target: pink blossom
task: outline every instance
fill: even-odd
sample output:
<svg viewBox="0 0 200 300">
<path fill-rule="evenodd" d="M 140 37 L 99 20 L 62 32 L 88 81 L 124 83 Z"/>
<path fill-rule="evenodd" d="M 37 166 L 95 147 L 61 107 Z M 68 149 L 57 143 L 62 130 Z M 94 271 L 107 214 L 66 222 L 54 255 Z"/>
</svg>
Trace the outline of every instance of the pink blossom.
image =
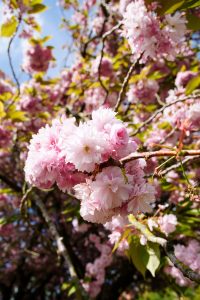
<svg viewBox="0 0 200 300">
<path fill-rule="evenodd" d="M 168 59 L 173 60 L 177 54 L 181 51 L 185 38 L 186 28 L 185 24 L 186 20 L 182 14 L 178 13 L 172 16 L 168 14 L 165 18 L 164 23 L 165 26 L 161 26 L 161 23 L 154 11 L 148 11 L 143 0 L 135 0 L 128 5 L 125 13 L 123 22 L 124 26 L 124 30 L 123 35 L 127 38 L 133 54 L 135 59 L 138 59 L 141 55 L 144 63 L 148 58 L 155 59 L 159 57 L 165 57 Z"/>
<path fill-rule="evenodd" d="M 48 125 L 44 128 L 40 129 L 37 135 L 33 135 L 31 142 L 30 142 L 28 155 L 24 169 L 25 171 L 26 180 L 30 183 L 40 188 L 50 188 L 56 181 L 59 188 L 64 191 L 71 188 L 74 185 L 81 182 L 85 179 L 84 175 L 76 171 L 75 166 L 69 163 L 70 162 L 65 162 L 64 158 L 61 154 L 60 141 L 60 137 L 65 138 L 74 127 L 74 119 L 67 120 L 63 119 L 62 121 L 54 120 L 51 127 Z"/>
<path fill-rule="evenodd" d="M 101 87 L 95 87 L 97 88 L 92 88 L 87 90 L 84 95 L 85 97 L 86 111 L 90 113 L 91 112 L 100 108 L 103 106 L 108 108 L 113 107 L 114 107 L 117 101 L 117 93 L 115 92 L 110 92 L 107 96 L 105 90 Z"/>
<path fill-rule="evenodd" d="M 13 94 L 15 89 L 14 88 L 10 83 L 3 78 L 0 78 L 0 94 L 6 93 L 10 93 Z"/>
<path fill-rule="evenodd" d="M 111 252 L 112 250 L 110 246 L 106 244 L 101 244 L 99 241 L 98 246 L 97 246 L 96 242 L 95 245 L 99 251 L 100 252 L 100 256 L 99 257 L 95 259 L 93 263 L 87 263 L 86 266 L 86 272 L 85 276 L 87 277 L 91 277 L 92 281 L 88 283 L 82 282 L 83 286 L 92 298 L 96 298 L 96 297 L 99 293 L 101 291 L 101 287 L 104 282 L 105 278 L 105 269 L 112 263 L 112 259 Z"/>
<path fill-rule="evenodd" d="M 124 231 L 126 225 L 128 225 L 128 219 L 127 217 L 123 217 L 119 215 L 120 216 L 113 217 L 111 221 L 104 224 L 105 228 L 111 231 L 111 234 L 109 234 L 109 240 L 112 245 L 115 245 L 120 239 Z M 122 239 L 124 240 L 121 240 L 118 246 L 117 251 L 120 253 L 118 254 L 122 254 L 124 250 L 128 249 L 129 247 L 128 241 L 126 239 Z"/>
<path fill-rule="evenodd" d="M 155 101 L 156 93 L 158 92 L 159 88 L 159 87 L 158 83 L 154 80 L 149 80 L 141 80 L 137 82 L 137 83 L 130 86 L 130 89 L 128 93 L 128 101 L 131 103 L 138 103 L 138 101 L 141 101 L 143 103 L 147 103 L 145 104 L 151 103 Z"/>
<path fill-rule="evenodd" d="M 109 132 L 112 126 L 112 125 L 121 123 L 121 121 L 116 118 L 116 113 L 110 109 L 104 108 L 100 108 L 97 110 L 92 112 L 92 125 L 95 126 L 96 129 L 102 132 Z"/>
<path fill-rule="evenodd" d="M 66 156 L 66 161 L 74 164 L 76 168 L 80 171 L 85 171 L 90 172 L 94 170 L 96 164 L 100 164 L 104 160 L 102 155 L 106 152 L 108 145 L 106 139 L 103 134 L 99 132 L 93 127 L 86 123 L 80 125 L 66 141 L 62 148 L 63 148 L 62 154 Z"/>
<path fill-rule="evenodd" d="M 130 4 L 132 0 L 120 0 L 119 6 L 119 10 L 122 15 L 124 14 L 128 5 L 129 4 Z"/>
<path fill-rule="evenodd" d="M 112 145 L 116 148 L 118 148 L 123 147 L 127 145 L 129 140 L 129 136 L 127 131 L 123 124 L 115 124 L 111 127 L 110 136 L 110 141 Z"/>
<path fill-rule="evenodd" d="M 168 236 L 168 234 L 173 232 L 174 231 L 175 231 L 177 223 L 177 219 L 175 215 L 171 214 L 166 214 L 163 216 L 159 217 L 158 222 L 160 226 L 161 231 L 167 236 Z"/>
<path fill-rule="evenodd" d="M 132 213 L 137 214 L 140 212 L 151 212 L 152 210 L 151 203 L 155 202 L 155 189 L 152 185 L 148 184 L 143 184 L 145 185 L 138 186 L 134 186 L 132 194 L 132 199 L 128 204 L 128 212 Z"/>
<path fill-rule="evenodd" d="M 7 147 L 11 144 L 12 138 L 12 136 L 11 131 L 6 128 L 6 126 L 0 125 L 0 147 Z"/>
<path fill-rule="evenodd" d="M 129 199 L 132 188 L 130 184 L 126 182 L 121 170 L 119 167 L 108 167 L 103 169 L 101 173 L 97 174 L 95 181 L 87 180 L 86 183 L 80 184 L 75 186 L 74 189 L 76 193 L 76 197 L 81 200 L 81 208 L 80 213 L 84 219 L 90 222 L 104 223 L 110 220 L 112 216 L 118 212 L 120 207 Z"/>
<path fill-rule="evenodd" d="M 182 72 L 178 72 L 175 80 L 175 84 L 177 88 L 185 88 L 187 84 L 190 80 L 196 76 L 197 76 L 197 73 L 190 71 L 186 71 Z"/>
<path fill-rule="evenodd" d="M 56 177 L 56 172 L 57 158 L 59 151 L 58 147 L 57 147 L 59 131 L 54 128 L 53 129 L 47 125 L 46 127 L 39 130 L 38 134 L 33 136 L 29 146 L 29 151 L 25 166 L 25 171 L 26 179 L 29 183 L 37 186 L 41 188 L 50 188 L 55 181 Z"/>
<path fill-rule="evenodd" d="M 111 60 L 109 58 L 105 57 L 103 57 L 101 62 L 100 71 L 100 75 L 104 77 L 112 77 L 114 73 L 113 74 L 113 69 Z M 95 74 L 98 75 L 99 71 L 99 66 L 101 58 L 101 57 L 98 56 L 94 61 L 92 65 L 92 69 Z"/>
<path fill-rule="evenodd" d="M 177 258 L 179 260 L 185 265 L 192 269 L 194 271 L 200 274 L 200 243 L 196 240 L 193 239 L 188 242 L 187 246 L 186 246 L 179 244 L 175 245 L 174 249 L 175 251 L 175 255 Z M 169 274 L 174 278 L 175 278 L 177 284 L 181 286 L 190 286 L 193 284 L 190 280 L 183 276 L 183 275 L 176 267 L 172 266 L 169 266 L 165 268 L 165 272 Z"/>
<path fill-rule="evenodd" d="M 200 125 L 200 104 L 196 103 L 197 104 L 194 104 L 190 106 L 188 111 L 187 112 L 187 119 L 189 122 L 189 127 L 193 129 L 196 128 L 194 129 L 199 129 Z"/>
<path fill-rule="evenodd" d="M 34 44 L 36 45 L 29 45 L 27 50 L 26 51 L 23 64 L 23 68 L 27 73 L 38 72 L 46 72 L 49 66 L 50 61 L 53 59 L 51 47 L 43 47 L 39 44 Z"/>
<path fill-rule="evenodd" d="M 123 203 L 127 201 L 129 197 L 131 189 L 131 185 L 127 183 L 126 182 L 121 170 L 119 167 L 110 167 L 103 169 L 103 171 L 96 176 L 96 180 L 91 183 L 92 192 L 91 195 L 91 199 L 94 200 L 98 201 L 98 205 L 100 209 L 105 210 L 112 209 L 118 207 L 120 207 Z"/>
</svg>

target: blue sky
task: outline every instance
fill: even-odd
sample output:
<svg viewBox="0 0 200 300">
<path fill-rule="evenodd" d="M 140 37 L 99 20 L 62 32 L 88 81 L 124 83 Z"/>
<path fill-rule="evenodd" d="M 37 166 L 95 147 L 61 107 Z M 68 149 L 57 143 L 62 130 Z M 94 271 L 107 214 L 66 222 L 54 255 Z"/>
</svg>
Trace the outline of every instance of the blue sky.
<svg viewBox="0 0 200 300">
<path fill-rule="evenodd" d="M 49 76 L 56 76 L 65 64 L 66 50 L 67 49 L 63 49 L 63 45 L 70 44 L 70 38 L 67 30 L 59 28 L 61 23 L 62 13 L 58 5 L 56 0 L 44 0 L 43 3 L 48 6 L 48 9 L 44 12 L 37 14 L 37 19 L 42 27 L 41 38 L 48 35 L 52 36 L 52 39 L 48 41 L 47 45 L 51 45 L 55 47 L 53 51 L 54 56 L 56 59 L 56 67 L 50 69 L 48 73 Z M 20 66 L 22 62 L 23 49 L 25 45 L 25 41 L 16 37 L 12 45 L 11 52 L 15 71 L 20 82 L 22 82 L 27 79 L 27 75 L 21 71 Z M 8 61 L 7 50 L 9 38 L 0 38 L 0 69 L 4 71 L 8 75 L 12 77 L 12 75 Z M 0 3 L 0 22 L 2 22 L 2 3 Z M 70 19 L 70 13 L 65 12 L 65 17 Z M 70 57 L 68 63 L 70 65 Z"/>
</svg>

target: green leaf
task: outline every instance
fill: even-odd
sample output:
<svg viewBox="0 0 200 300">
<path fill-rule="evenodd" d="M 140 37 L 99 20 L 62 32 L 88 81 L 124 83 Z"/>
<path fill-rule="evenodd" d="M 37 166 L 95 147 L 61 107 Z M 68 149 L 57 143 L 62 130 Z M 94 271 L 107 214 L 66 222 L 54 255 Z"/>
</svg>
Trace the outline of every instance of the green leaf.
<svg viewBox="0 0 200 300">
<path fill-rule="evenodd" d="M 156 71 L 152 73 L 147 76 L 149 80 L 150 79 L 155 80 L 162 78 L 166 76 L 166 74 L 165 74 L 160 71 Z"/>
<path fill-rule="evenodd" d="M 41 4 L 43 0 L 23 0 L 24 4 L 25 5 L 29 6 L 33 6 L 37 4 Z"/>
<path fill-rule="evenodd" d="M 0 102 L 0 118 L 3 118 L 6 114 L 4 110 L 4 106 L 2 102 Z"/>
<path fill-rule="evenodd" d="M 192 0 L 188 1 L 183 1 L 185 2 L 184 5 L 181 6 L 181 10 L 182 9 L 194 8 L 200 6 L 200 0 Z"/>
<path fill-rule="evenodd" d="M 15 18 L 17 17 L 12 16 L 6 23 L 2 24 L 0 31 L 0 36 L 5 37 L 10 37 L 15 33 L 18 23 L 17 19 Z"/>
<path fill-rule="evenodd" d="M 186 87 L 186 95 L 188 95 L 192 93 L 196 88 L 200 86 L 200 76 L 199 76 L 192 78 L 188 83 Z"/>
<path fill-rule="evenodd" d="M 159 245 L 154 243 L 148 243 L 147 249 L 148 255 L 149 253 L 149 258 L 148 262 L 146 266 L 147 268 L 151 273 L 154 278 L 155 276 L 155 272 L 158 268 L 160 264 L 160 252 Z"/>
<path fill-rule="evenodd" d="M 75 286 L 73 286 L 69 289 L 68 296 L 70 296 L 76 292 L 76 290 Z"/>
<path fill-rule="evenodd" d="M 16 8 L 14 9 L 18 8 L 18 5 L 16 0 L 11 0 L 10 3 L 11 7 Z"/>
<path fill-rule="evenodd" d="M 188 12 L 186 16 L 187 18 L 187 28 L 191 30 L 198 31 L 196 30 L 200 30 L 200 18 L 197 16 L 193 14 L 189 13 Z"/>
<path fill-rule="evenodd" d="M 161 3 L 160 4 L 161 6 L 162 7 L 158 9 L 158 13 L 162 15 L 165 14 L 169 14 L 173 13 L 177 10 L 183 5 L 185 1 L 183 0 L 172 0 L 168 1 L 164 0 L 161 0 L 157 2 Z"/>
<path fill-rule="evenodd" d="M 8 115 L 12 120 L 20 122 L 22 121 L 26 121 L 29 119 L 26 117 L 26 113 L 22 111 L 16 111 L 12 112 L 14 111 L 10 112 L 9 111 Z"/>
<path fill-rule="evenodd" d="M 131 241 L 129 245 L 130 246 L 129 250 L 128 255 L 132 261 L 137 270 L 145 277 L 146 270 L 146 266 L 148 262 L 149 256 L 149 255 L 145 246 L 141 245 L 138 237 L 131 236 Z"/>
<path fill-rule="evenodd" d="M 35 6 L 34 4 L 28 12 L 28 14 L 31 14 L 40 13 L 46 10 L 48 8 L 43 4 L 35 4 Z"/>
</svg>

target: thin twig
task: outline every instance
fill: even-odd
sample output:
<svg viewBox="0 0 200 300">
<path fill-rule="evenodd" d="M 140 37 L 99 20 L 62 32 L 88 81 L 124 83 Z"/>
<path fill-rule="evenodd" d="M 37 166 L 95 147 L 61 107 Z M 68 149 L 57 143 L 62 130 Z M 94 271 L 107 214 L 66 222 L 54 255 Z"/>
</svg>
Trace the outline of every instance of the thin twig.
<svg viewBox="0 0 200 300">
<path fill-rule="evenodd" d="M 179 162 L 177 163 L 172 165 L 161 172 L 159 172 L 159 175 L 163 176 L 170 172 L 171 171 L 180 167 L 181 166 L 181 162 Z M 182 165 L 186 164 L 191 161 L 198 159 L 200 159 L 200 156 L 195 157 L 195 156 L 193 157 L 188 157 L 182 161 Z"/>
<path fill-rule="evenodd" d="M 133 136 L 134 136 L 140 132 L 141 132 L 141 128 L 142 129 L 147 125 L 153 121 L 155 117 L 161 113 L 167 108 L 177 103 L 187 101 L 185 100 L 192 99 L 198 99 L 200 96 L 200 90 L 196 90 L 195 93 L 192 94 L 182 98 L 180 98 L 174 101 L 163 106 L 155 112 L 145 121 L 130 135 Z"/>
<path fill-rule="evenodd" d="M 176 126 L 174 127 L 173 127 L 171 131 L 158 143 L 160 144 L 164 144 L 167 140 L 169 138 L 174 134 L 177 129 L 177 126 Z"/>
<path fill-rule="evenodd" d="M 166 157 L 164 156 L 170 157 L 174 156 L 176 157 L 181 156 L 185 157 L 186 156 L 200 156 L 200 150 L 183 150 L 179 152 L 176 151 L 178 150 L 158 150 L 160 151 L 144 152 L 138 153 L 136 152 L 129 155 L 121 159 L 120 162 L 123 165 L 133 160 L 141 158 L 148 159 L 154 157 Z"/>
<path fill-rule="evenodd" d="M 108 31 L 103 34 L 102 39 L 102 46 L 100 55 L 100 59 L 98 67 L 98 79 L 102 87 L 106 93 L 106 95 L 105 99 L 106 101 L 109 92 L 107 88 L 103 82 L 101 78 L 101 66 L 104 55 L 104 52 L 105 42 L 108 36 L 112 34 L 115 30 L 119 29 L 122 24 L 122 22 L 119 22 L 118 24 L 113 27 Z M 107 19 L 105 19 L 103 24 L 103 28 L 105 28 L 105 25 L 107 21 Z"/>
<path fill-rule="evenodd" d="M 143 224 L 136 219 L 133 215 L 129 215 L 129 220 L 131 224 L 131 225 L 128 227 L 133 226 L 144 235 L 147 240 L 151 242 L 156 243 L 162 246 L 167 256 L 174 265 L 177 268 L 182 272 L 184 276 L 195 282 L 200 283 L 200 275 L 192 270 L 177 259 L 174 253 L 174 247 L 172 242 L 160 237 L 155 236 L 148 228 L 148 227 Z"/>
<path fill-rule="evenodd" d="M 197 274 L 199 273 L 193 271 L 193 270 L 186 266 L 181 262 L 177 259 L 174 253 L 174 247 L 172 243 L 168 241 L 164 247 L 165 252 L 168 257 L 170 260 L 174 265 L 177 268 L 182 272 L 184 276 L 197 283 L 200 283 L 200 274 Z"/>
<path fill-rule="evenodd" d="M 106 95 L 105 100 L 107 97 L 109 92 L 107 88 L 104 84 L 101 78 L 101 66 L 104 54 L 104 52 L 105 40 L 103 36 L 102 39 L 102 46 L 101 50 L 100 59 L 98 67 L 98 79 L 100 83 L 100 84 L 106 93 Z M 103 24 L 103 28 L 105 28 L 105 25 L 107 21 L 106 17 Z"/>
<path fill-rule="evenodd" d="M 20 94 L 20 84 L 15 72 L 12 60 L 11 51 L 11 47 L 14 40 L 16 36 L 19 29 L 20 25 L 22 21 L 22 19 L 21 15 L 19 15 L 18 20 L 18 24 L 14 33 L 9 42 L 7 51 L 9 62 L 9 63 L 13 77 L 16 83 L 17 87 L 18 93 L 16 97 L 17 98 Z"/>
<path fill-rule="evenodd" d="M 72 263 L 71 262 L 70 257 L 66 248 L 63 242 L 63 239 L 59 234 L 56 227 L 52 221 L 47 211 L 43 202 L 37 197 L 35 197 L 34 200 L 35 203 L 40 210 L 45 221 L 48 226 L 50 232 L 52 236 L 55 240 L 57 245 L 57 250 L 58 254 L 62 255 L 67 266 L 72 280 L 73 281 L 77 284 L 78 292 L 77 296 L 80 297 L 77 299 L 84 299 L 88 298 L 85 291 L 80 283 L 78 276 L 74 267 Z"/>
<path fill-rule="evenodd" d="M 22 215 L 22 216 L 26 217 L 26 211 L 25 206 L 28 195 L 30 194 L 33 188 L 34 187 L 30 187 L 23 196 L 20 203 L 20 211 Z"/>
<path fill-rule="evenodd" d="M 122 85 L 117 101 L 116 105 L 114 109 L 116 111 L 118 111 L 120 105 L 124 98 L 124 93 L 125 95 L 126 89 L 127 87 L 131 76 L 134 70 L 136 63 L 139 61 L 140 57 L 139 58 L 139 59 L 133 63 L 132 64 L 128 71 L 126 76 L 122 84 Z"/>
</svg>

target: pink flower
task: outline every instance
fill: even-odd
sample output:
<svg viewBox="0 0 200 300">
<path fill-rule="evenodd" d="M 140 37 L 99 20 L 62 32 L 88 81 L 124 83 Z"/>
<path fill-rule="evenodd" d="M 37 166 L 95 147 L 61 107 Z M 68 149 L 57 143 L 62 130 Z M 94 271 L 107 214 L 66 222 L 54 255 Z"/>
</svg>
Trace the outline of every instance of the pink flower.
<svg viewBox="0 0 200 300">
<path fill-rule="evenodd" d="M 178 72 L 175 80 L 175 84 L 177 88 L 185 88 L 187 84 L 190 80 L 196 76 L 197 76 L 197 73 L 190 71 L 186 71 L 182 72 Z"/>
<path fill-rule="evenodd" d="M 158 222 L 160 226 L 161 231 L 167 236 L 168 236 L 168 234 L 173 232 L 174 231 L 175 231 L 177 223 L 177 219 L 175 215 L 171 214 L 167 214 L 161 217 L 159 217 Z"/>
<path fill-rule="evenodd" d="M 24 170 L 26 179 L 29 183 L 34 185 L 40 188 L 50 188 L 56 181 L 58 186 L 61 190 L 66 191 L 66 189 L 69 189 L 76 184 L 81 182 L 85 179 L 84 175 L 77 172 L 74 166 L 68 162 L 65 162 L 65 160 L 61 153 L 61 146 L 60 138 L 65 141 L 66 137 L 69 133 L 75 127 L 74 123 L 74 119 L 67 119 L 63 118 L 62 120 L 53 120 L 51 128 L 48 124 L 45 128 L 41 128 L 37 134 L 33 136 L 29 146 L 29 150 Z"/>
<path fill-rule="evenodd" d="M 70 163 L 65 163 L 64 159 L 60 159 L 58 164 L 56 167 L 57 172 L 56 177 L 56 182 L 59 189 L 64 192 L 67 190 L 69 190 L 75 185 L 85 181 L 85 177 L 86 177 L 83 173 L 79 172 L 77 172 L 74 165 Z"/>
<path fill-rule="evenodd" d="M 96 164 L 100 164 L 103 160 L 103 155 L 106 151 L 108 147 L 108 144 L 103 134 L 97 131 L 94 127 L 89 124 L 85 123 L 80 125 L 71 135 L 66 141 L 63 145 L 63 149 L 62 154 L 66 156 L 66 161 L 74 164 L 77 170 L 82 171 L 92 172 L 94 169 Z"/>
<path fill-rule="evenodd" d="M 43 47 L 39 44 L 34 44 L 36 45 L 29 45 L 29 46 L 25 54 L 23 65 L 23 69 L 28 73 L 37 72 L 46 72 L 49 66 L 50 61 L 53 59 L 51 47 Z"/>
<path fill-rule="evenodd" d="M 110 109 L 106 108 L 100 108 L 97 110 L 92 112 L 92 124 L 97 130 L 105 132 L 109 132 L 112 125 L 121 123 L 121 121 L 116 118 L 116 113 Z"/>
<path fill-rule="evenodd" d="M 140 212 L 151 212 L 152 210 L 151 203 L 155 202 L 155 188 L 151 185 L 146 183 L 142 185 L 135 185 L 133 188 L 132 195 L 132 199 L 128 204 L 128 212 L 132 213 L 137 214 Z"/>
<path fill-rule="evenodd" d="M 151 80 L 147 79 L 148 80 L 141 80 L 137 82 L 137 83 L 130 86 L 130 89 L 128 93 L 128 101 L 131 103 L 138 103 L 138 101 L 142 101 L 141 102 L 146 104 L 151 103 L 155 101 L 156 93 L 157 93 L 159 89 L 159 85 L 158 84 L 155 80 Z"/>
<path fill-rule="evenodd" d="M 56 177 L 56 173 L 57 159 L 59 151 L 58 147 L 57 147 L 59 132 L 56 128 L 52 128 L 47 125 L 45 128 L 41 128 L 37 135 L 33 135 L 32 139 L 29 146 L 29 151 L 24 170 L 25 170 L 25 175 L 26 179 L 29 183 L 37 186 L 41 188 L 50 188 L 55 181 Z"/>
<path fill-rule="evenodd" d="M 4 126 L 0 125 L 0 147 L 8 147 L 11 143 L 12 139 L 12 135 L 10 130 L 9 130 Z"/>
<path fill-rule="evenodd" d="M 129 4 L 130 4 L 132 0 L 120 0 L 119 6 L 119 10 L 122 15 L 124 15 L 125 12 L 128 5 Z"/>
<path fill-rule="evenodd" d="M 112 77 L 114 73 L 113 74 L 113 69 L 111 60 L 109 58 L 105 57 L 104 56 L 101 62 L 100 71 L 100 75 L 104 77 Z M 100 59 L 102 58 L 98 57 L 94 60 L 94 61 L 92 65 L 92 71 L 97 75 L 98 75 L 99 69 Z"/>
<path fill-rule="evenodd" d="M 3 78 L 0 78 L 0 94 L 6 93 L 10 93 L 13 94 L 14 92 L 14 87 L 8 82 Z"/>
<path fill-rule="evenodd" d="M 196 240 L 192 239 L 194 240 L 189 240 L 188 245 L 186 246 L 179 244 L 175 245 L 174 249 L 175 255 L 177 258 L 179 260 L 185 265 L 192 269 L 194 271 L 200 274 L 200 243 Z M 187 278 L 183 276 L 183 275 L 176 267 L 172 266 L 168 266 L 163 270 L 168 274 L 169 274 L 174 278 L 175 278 L 177 284 L 181 286 L 191 286 L 192 282 Z"/>
<path fill-rule="evenodd" d="M 123 147 L 127 145 L 129 140 L 129 136 L 127 131 L 123 124 L 115 124 L 111 127 L 110 136 L 110 141 L 114 148 L 118 148 Z"/>
<path fill-rule="evenodd" d="M 199 129 L 200 125 L 200 104 L 196 103 L 196 104 L 191 105 L 188 111 L 187 112 L 187 119 L 189 122 L 190 123 L 189 126 L 191 128 Z"/>
<path fill-rule="evenodd" d="M 123 203 L 127 201 L 129 197 L 131 189 L 131 185 L 127 183 L 122 173 L 122 170 L 118 167 L 110 167 L 103 169 L 103 171 L 96 176 L 96 180 L 91 183 L 91 188 L 92 190 L 91 195 L 91 199 L 98 201 L 98 205 L 100 209 L 105 210 L 112 209 L 118 207 L 120 207 Z"/>
<path fill-rule="evenodd" d="M 181 53 L 181 48 L 183 45 L 185 38 L 186 28 L 185 24 L 186 20 L 182 14 L 178 13 L 172 16 L 167 15 L 164 20 L 164 24 L 161 24 L 160 20 L 157 16 L 154 11 L 148 11 L 143 0 L 135 0 L 128 5 L 125 13 L 123 22 L 124 26 L 124 30 L 123 35 L 127 38 L 133 54 L 136 61 L 141 55 L 144 63 L 148 58 L 155 59 L 159 57 L 165 57 L 168 59 L 173 60 L 180 51 Z"/>
<path fill-rule="evenodd" d="M 113 217 L 111 221 L 106 223 L 104 226 L 105 226 L 105 228 L 111 231 L 111 234 L 109 236 L 109 240 L 112 245 L 113 245 L 119 241 L 125 229 L 125 226 L 129 224 L 128 219 L 127 217 L 117 216 L 115 217 Z M 124 250 L 128 249 L 129 247 L 128 241 L 125 239 L 123 239 L 119 244 L 117 250 L 120 253 L 118 254 L 122 254 Z"/>
<path fill-rule="evenodd" d="M 95 181 L 87 180 L 86 183 L 80 184 L 75 186 L 74 189 L 76 193 L 76 197 L 81 200 L 81 208 L 80 212 L 82 217 L 86 220 L 90 222 L 103 223 L 110 220 L 113 215 L 117 213 L 122 205 L 128 201 L 132 188 L 130 184 L 126 180 L 119 167 L 108 167 L 103 169 L 101 173 L 97 174 Z"/>
</svg>

